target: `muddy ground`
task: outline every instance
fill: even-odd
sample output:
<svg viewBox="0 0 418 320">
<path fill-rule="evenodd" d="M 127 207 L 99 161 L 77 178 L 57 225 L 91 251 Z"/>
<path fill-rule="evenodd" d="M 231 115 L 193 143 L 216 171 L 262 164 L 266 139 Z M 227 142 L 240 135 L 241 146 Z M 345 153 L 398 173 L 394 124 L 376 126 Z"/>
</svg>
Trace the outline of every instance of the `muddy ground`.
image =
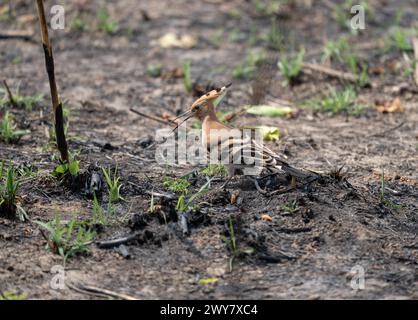
<svg viewBox="0 0 418 320">
<path fill-rule="evenodd" d="M 118 168 L 121 177 L 123 201 L 114 206 L 115 212 L 109 223 L 100 230 L 95 241 L 114 239 L 134 234 L 136 238 L 124 244 L 131 257 L 125 259 L 116 248 L 102 249 L 95 243 L 89 245 L 90 253 L 70 258 L 66 265 L 66 282 L 71 285 L 89 285 L 143 299 L 416 299 L 418 284 L 418 171 L 418 88 L 412 76 L 404 74 L 405 55 L 413 60 L 413 53 L 381 48 L 396 23 L 405 28 L 418 28 L 418 7 L 415 1 L 366 1 L 373 10 L 373 19 L 366 17 L 366 29 L 355 36 L 341 27 L 333 17 L 338 1 L 294 1 L 273 13 L 256 11 L 256 1 L 128 1 L 80 1 L 65 4 L 67 27 L 51 32 L 59 91 L 70 111 L 68 135 L 70 149 L 79 155 L 81 176 L 71 185 L 55 180 L 50 174 L 58 162 L 48 147 L 48 130 L 51 126 L 49 89 L 33 1 L 14 1 L 13 17 L 9 18 L 2 0 L 1 30 L 28 30 L 35 33 L 31 41 L 19 39 L 0 39 L 0 79 L 6 79 L 13 92 L 19 85 L 21 95 L 44 94 L 44 99 L 29 111 L 7 105 L 20 127 L 31 131 L 14 144 L 0 143 L 0 158 L 19 166 L 31 166 L 37 170 L 34 176 L 21 178 L 19 201 L 31 220 L 51 221 L 58 210 L 66 221 L 75 213 L 80 220 L 91 216 L 94 201 L 84 193 L 85 181 L 100 167 Z M 163 177 L 179 177 L 193 170 L 191 166 L 164 166 L 155 161 L 153 147 L 146 148 L 158 129 L 167 126 L 133 114 L 129 107 L 157 116 L 178 114 L 196 99 L 185 90 L 182 78 L 172 77 L 185 61 L 191 61 L 191 78 L 202 86 L 234 83 L 219 109 L 238 110 L 249 102 L 254 79 L 232 79 L 232 70 L 252 49 L 263 50 L 272 56 L 278 51 L 268 48 L 263 38 L 270 30 L 272 16 L 279 21 L 287 52 L 305 47 L 305 62 L 320 63 L 324 42 L 348 36 L 362 60 L 368 64 L 372 85 L 356 89 L 358 103 L 370 106 L 359 115 L 331 114 L 300 107 L 306 100 L 321 96 L 331 85 L 341 89 L 348 83 L 319 73 L 305 71 L 294 86 L 283 86 L 283 78 L 276 68 L 265 100 L 291 100 L 295 112 L 289 117 L 264 117 L 245 114 L 231 121 L 236 126 L 263 124 L 280 128 L 279 143 L 267 142 L 270 148 L 286 154 L 291 165 L 321 173 L 321 179 L 282 193 L 269 196 L 261 194 L 246 178 L 237 178 L 224 189 L 219 189 L 224 179 L 218 178 L 200 200 L 200 208 L 187 214 L 189 234 L 183 232 L 182 215 L 175 210 L 178 194 L 172 200 L 156 196 L 157 212 L 149 213 L 151 191 L 167 193 Z M 53 289 L 51 267 L 62 264 L 62 258 L 45 248 L 46 242 L 36 224 L 0 218 L 0 292 L 25 293 L 28 299 L 90 299 L 99 297 L 69 288 Z M 169 32 L 199 37 L 194 48 L 162 48 L 157 40 Z M 99 28 L 96 13 L 102 5 L 108 8 L 111 20 L 118 21 L 118 30 L 110 35 Z M 398 112 L 381 113 L 375 110 L 375 101 L 390 101 L 399 97 L 403 109 Z M 354 290 L 349 284 L 359 267 L 366 273 L 364 290 Z M 228 263 L 234 254 L 228 242 L 231 238 L 230 221 L 233 225 L 237 248 L 231 271 Z M 192 195 L 206 182 L 205 176 L 190 177 Z M 155 64 L 162 64 L 162 76 L 152 77 L 146 68 Z M 385 202 L 380 197 L 382 166 L 385 174 Z M 88 29 L 75 28 L 71 22 L 79 16 Z M 332 61 L 332 68 L 348 71 L 343 65 Z M 107 196 L 105 187 L 100 202 L 106 207 Z M 54 1 L 46 1 L 47 11 Z M 201 283 L 212 277 L 213 283 Z M 343 165 L 342 174 L 335 173 Z M 402 19 L 395 20 L 402 10 Z"/>
</svg>

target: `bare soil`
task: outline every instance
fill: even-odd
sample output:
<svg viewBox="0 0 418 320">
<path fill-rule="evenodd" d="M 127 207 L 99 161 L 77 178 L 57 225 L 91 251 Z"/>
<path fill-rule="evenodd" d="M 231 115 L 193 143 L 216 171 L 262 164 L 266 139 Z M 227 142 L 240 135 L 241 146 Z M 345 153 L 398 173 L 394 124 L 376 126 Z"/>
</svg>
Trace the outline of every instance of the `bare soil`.
<svg viewBox="0 0 418 320">
<path fill-rule="evenodd" d="M 92 243 L 88 254 L 71 258 L 66 265 L 66 282 L 85 284 L 145 299 L 417 299 L 418 279 L 418 118 L 417 87 L 412 77 L 390 70 L 391 65 L 405 61 L 402 53 L 371 46 L 359 52 L 370 68 L 383 67 L 383 74 L 369 74 L 374 86 L 358 89 L 358 100 L 371 107 L 358 116 L 325 114 L 301 107 L 293 117 L 271 118 L 243 114 L 232 122 L 237 126 L 261 124 L 280 128 L 280 143 L 267 142 L 269 147 L 286 155 L 292 165 L 321 173 L 321 179 L 281 194 L 266 196 L 258 192 L 248 178 L 237 178 L 225 189 L 219 189 L 223 181 L 214 182 L 198 210 L 188 213 L 189 234 L 185 234 L 181 216 L 175 209 L 178 194 L 174 200 L 155 197 L 161 211 L 148 214 L 151 198 L 148 191 L 165 192 L 163 176 L 179 177 L 193 170 L 190 166 L 166 167 L 155 162 L 154 149 L 145 147 L 162 125 L 128 111 L 132 106 L 143 112 L 160 116 L 165 112 L 176 115 L 196 99 L 186 92 L 181 78 L 149 76 L 146 67 L 159 62 L 165 75 L 190 60 L 193 80 L 204 86 L 230 82 L 232 69 L 252 49 L 264 49 L 273 54 L 261 39 L 249 45 L 253 24 L 260 35 L 268 34 L 270 18 L 256 13 L 252 1 L 123 1 L 105 1 L 111 17 L 119 22 L 119 30 L 112 36 L 97 28 L 97 11 L 102 1 L 76 1 L 65 5 L 67 28 L 51 32 L 59 91 L 71 111 L 68 133 L 70 150 L 78 152 L 81 169 L 80 177 L 72 185 L 60 183 L 49 174 L 58 163 L 44 147 L 48 142 L 47 131 L 51 126 L 49 89 L 33 1 L 15 1 L 15 17 L 10 21 L 0 20 L 1 30 L 34 30 L 34 42 L 0 38 L 0 79 L 6 79 L 13 90 L 19 85 L 21 94 L 32 95 L 43 93 L 46 98 L 29 112 L 24 109 L 11 109 L 20 128 L 27 128 L 31 132 L 14 144 L 0 143 L 0 160 L 10 161 L 16 166 L 31 166 L 40 170 L 36 177 L 22 180 L 18 197 L 31 220 L 50 221 L 58 210 L 66 221 L 75 213 L 80 220 L 90 217 L 94 201 L 85 194 L 85 183 L 99 167 L 118 167 L 121 178 L 123 201 L 115 205 L 115 215 L 98 235 L 97 241 L 114 239 L 136 233 L 136 238 L 125 244 L 131 258 L 124 258 L 115 248 L 103 249 Z M 89 299 L 98 297 L 70 289 L 55 290 L 50 287 L 52 266 L 62 264 L 62 258 L 45 249 L 46 242 L 35 224 L 0 218 L 0 292 L 11 291 L 27 294 L 29 299 Z M 332 17 L 332 8 L 324 2 L 295 1 L 278 16 L 288 50 L 304 46 L 306 62 L 320 62 L 324 39 L 335 40 L 347 34 Z M 359 35 L 350 37 L 360 48 L 386 37 L 400 7 L 404 13 L 403 26 L 417 28 L 418 6 L 413 0 L 389 1 L 367 1 L 374 9 L 373 21 Z M 329 86 L 344 87 L 343 82 L 320 74 L 304 72 L 297 85 L 283 86 L 277 68 L 267 96 L 299 103 L 326 92 Z M 253 81 L 232 79 L 233 86 L 220 106 L 220 110 L 236 110 L 248 103 Z M 200 37 L 197 45 L 192 49 L 160 48 L 158 38 L 172 31 Z M 399 96 L 405 112 L 379 113 L 374 109 L 375 101 L 390 101 Z M 354 290 L 350 285 L 355 265 L 365 269 L 365 290 Z M 229 262 L 233 253 L 225 240 L 231 238 L 230 220 L 233 225 L 239 253 L 230 271 Z M 69 25 L 77 15 L 88 21 L 89 29 L 85 31 L 72 30 Z M 191 193 L 195 192 L 207 181 L 201 175 L 191 178 Z M 385 171 L 386 198 L 391 205 L 381 202 L 381 166 Z M 231 41 L 232 32 L 242 33 L 242 39 Z M 198 280 L 216 277 L 217 282 L 205 284 Z M 293 202 L 296 209 L 291 212 L 283 207 Z M 210 40 L 222 33 L 221 41 L 216 44 Z M 231 204 L 231 194 L 238 195 L 238 201 Z M 342 176 L 334 173 L 343 165 Z M 263 219 L 262 215 L 270 215 L 271 221 Z M 104 188 L 103 203 L 108 199 Z"/>
</svg>

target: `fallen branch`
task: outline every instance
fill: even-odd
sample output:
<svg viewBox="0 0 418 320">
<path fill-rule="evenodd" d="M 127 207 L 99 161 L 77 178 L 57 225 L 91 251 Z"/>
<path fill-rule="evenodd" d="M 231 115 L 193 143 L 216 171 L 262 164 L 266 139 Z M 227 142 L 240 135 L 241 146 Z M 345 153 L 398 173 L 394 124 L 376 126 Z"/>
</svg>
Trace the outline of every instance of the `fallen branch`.
<svg viewBox="0 0 418 320">
<path fill-rule="evenodd" d="M 417 86 L 418 86 L 418 38 L 413 38 L 412 43 L 413 43 L 414 55 L 416 63 L 415 68 L 414 79 Z"/>
<path fill-rule="evenodd" d="M 236 117 L 246 113 L 248 108 L 251 106 L 246 106 L 244 107 L 243 107 L 237 111 L 232 113 L 225 116 L 224 120 L 228 123 L 234 120 Z"/>
<path fill-rule="evenodd" d="M 80 284 L 75 285 L 77 284 L 66 283 L 67 287 L 80 293 L 93 295 L 96 296 L 106 297 L 110 297 L 122 300 L 139 300 L 139 299 L 128 295 L 122 294 L 112 291 L 92 286 L 88 286 L 80 283 Z"/>
<path fill-rule="evenodd" d="M 340 79 L 352 82 L 358 82 L 359 78 L 355 75 L 351 73 L 339 71 L 322 65 L 309 63 L 303 63 L 303 68 L 306 69 L 328 75 L 328 76 Z"/>
<path fill-rule="evenodd" d="M 33 33 L 29 31 L 16 30 L 12 30 L 8 31 L 6 30 L 0 32 L 0 39 L 6 40 L 9 39 L 19 39 L 29 41 L 33 40 L 32 37 L 33 37 Z"/>
<path fill-rule="evenodd" d="M 158 122 L 166 125 L 170 125 L 171 126 L 176 125 L 176 122 L 168 120 L 163 119 L 155 116 L 146 114 L 139 111 L 133 108 L 130 108 L 130 111 L 136 114 L 141 116 Z"/>
<path fill-rule="evenodd" d="M 308 232 L 312 231 L 312 228 L 308 227 L 303 227 L 299 228 L 279 228 L 275 230 L 278 232 L 290 234 L 294 234 L 299 233 Z"/>
<path fill-rule="evenodd" d="M 377 137 L 384 136 L 386 134 L 396 130 L 403 126 L 403 125 L 407 122 L 403 121 L 402 122 L 395 126 L 386 130 L 382 131 L 382 132 L 371 135 L 368 137 Z"/>
<path fill-rule="evenodd" d="M 121 244 L 125 244 L 138 238 L 138 236 L 142 233 L 136 233 L 131 235 L 115 239 L 102 241 L 96 242 L 99 248 L 105 249 L 110 248 L 117 247 L 115 246 L 120 246 Z"/>
<path fill-rule="evenodd" d="M 3 80 L 3 83 L 7 93 L 9 100 L 11 104 L 14 108 L 17 108 L 18 106 L 15 100 L 14 99 L 10 89 L 8 85 L 6 80 Z"/>
<path fill-rule="evenodd" d="M 53 53 L 48 34 L 48 30 L 43 3 L 43 0 L 37 0 L 37 6 L 40 25 L 41 30 L 42 40 L 45 57 L 45 63 L 48 76 L 49 80 L 53 110 L 55 122 L 55 129 L 57 146 L 59 151 L 61 155 L 61 161 L 64 163 L 69 163 L 69 158 L 68 147 L 65 135 L 64 124 L 64 119 L 62 106 L 62 102 L 59 101 L 58 91 L 55 78 Z"/>
</svg>

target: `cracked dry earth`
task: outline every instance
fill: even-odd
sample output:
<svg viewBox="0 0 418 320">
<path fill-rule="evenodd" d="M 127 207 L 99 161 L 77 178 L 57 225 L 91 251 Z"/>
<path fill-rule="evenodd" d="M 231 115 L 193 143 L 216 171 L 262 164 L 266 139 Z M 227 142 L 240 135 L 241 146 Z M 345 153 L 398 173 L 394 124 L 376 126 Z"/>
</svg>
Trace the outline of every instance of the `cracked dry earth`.
<svg viewBox="0 0 418 320">
<path fill-rule="evenodd" d="M 304 299 L 417 299 L 418 279 L 418 171 L 418 103 L 416 91 L 397 90 L 397 85 L 408 80 L 395 75 L 374 79 L 377 86 L 360 90 L 360 99 L 371 104 L 376 100 L 400 98 L 405 109 L 403 113 L 381 114 L 371 108 L 359 116 L 331 116 L 301 108 L 292 118 L 273 118 L 245 115 L 233 121 L 236 126 L 263 124 L 280 128 L 280 144 L 268 143 L 270 148 L 284 153 L 293 165 L 321 173 L 324 177 L 307 186 L 269 197 L 262 195 L 245 178 L 238 178 L 224 190 L 217 189 L 223 181 L 216 182 L 201 200 L 205 202 L 197 212 L 189 213 L 190 235 L 184 235 L 175 208 L 176 200 L 156 199 L 167 219 L 147 213 L 150 203 L 149 190 L 164 192 L 163 176 L 180 177 L 194 168 L 186 166 L 166 167 L 155 162 L 153 148 L 144 148 L 157 129 L 165 126 L 133 114 L 129 107 L 160 116 L 164 111 L 176 115 L 195 99 L 184 90 L 182 79 L 153 78 L 147 75 L 147 64 L 160 62 L 166 71 L 177 68 L 185 61 L 191 61 L 193 78 L 204 84 L 229 82 L 232 66 L 244 58 L 249 45 L 244 41 L 223 43 L 214 48 L 207 39 L 219 30 L 239 29 L 248 38 L 250 21 L 255 21 L 261 32 L 267 32 L 270 24 L 268 19 L 253 18 L 249 2 L 231 1 L 205 1 L 198 3 L 175 1 L 147 1 L 140 7 L 149 13 L 150 21 L 144 21 L 135 1 L 107 2 L 114 18 L 119 20 L 122 30 L 112 37 L 92 30 L 81 33 L 67 30 L 52 33 L 59 90 L 71 110 L 69 133 L 70 149 L 78 151 L 83 177 L 88 177 L 97 166 L 114 167 L 117 163 L 121 177 L 123 201 L 115 206 L 115 218 L 98 236 L 98 240 L 107 240 L 137 233 L 138 237 L 126 244 L 131 259 L 125 259 L 116 249 L 101 249 L 93 243 L 89 254 L 70 259 L 66 267 L 66 282 L 81 283 L 145 299 L 274 299 L 281 298 Z M 93 201 L 83 194 L 84 180 L 73 188 L 60 184 L 47 174 L 55 167 L 44 147 L 48 140 L 45 128 L 50 127 L 48 89 L 42 50 L 39 43 L 0 39 L 0 78 L 6 78 L 13 89 L 18 85 L 25 94 L 45 93 L 45 100 L 31 112 L 12 110 L 19 124 L 30 129 L 31 133 L 12 146 L 0 142 L 0 159 L 10 160 L 16 165 L 29 163 L 40 170 L 36 178 L 22 183 L 19 193 L 22 205 L 33 220 L 51 221 L 57 209 L 66 221 L 75 212 L 81 220 L 91 216 Z M 0 219 L 0 292 L 11 290 L 27 294 L 29 299 L 87 299 L 95 297 L 69 289 L 55 290 L 50 287 L 52 266 L 62 264 L 62 258 L 45 250 L 45 242 L 36 225 Z M 323 34 L 338 35 L 338 28 L 329 19 L 326 7 L 317 4 L 309 8 L 301 4 L 294 7 L 286 22 L 290 38 L 305 45 L 308 54 L 321 48 Z M 329 84 L 340 86 L 339 82 L 320 75 L 304 74 L 301 83 L 291 88 L 282 86 L 279 73 L 274 76 L 269 96 L 298 101 L 323 92 Z M 361 43 L 385 33 L 385 17 L 393 15 L 395 6 L 403 6 L 409 14 L 418 8 L 412 1 L 385 1 L 389 4 L 377 14 L 377 21 L 366 34 L 358 36 Z M 156 39 L 172 30 L 181 33 L 193 32 L 201 39 L 194 49 L 161 49 Z M 251 81 L 235 80 L 229 93 L 220 106 L 222 110 L 233 110 L 247 103 Z M 69 20 L 82 8 L 85 14 L 94 16 L 100 1 L 78 1 L 68 6 Z M 225 241 L 230 237 L 229 221 L 233 223 L 239 253 L 230 272 L 228 263 L 232 253 Z M 365 268 L 365 290 L 353 290 L 350 285 L 355 273 L 353 268 Z M 386 196 L 395 206 L 382 205 L 379 196 L 382 165 L 385 170 Z M 18 1 L 17 14 L 35 13 L 30 1 Z M 206 181 L 202 176 L 191 177 L 192 192 L 196 192 Z M 386 57 L 370 53 L 370 64 L 378 64 Z M 218 278 L 216 283 L 202 284 L 199 279 Z M 1 24 L 2 28 L 23 27 L 19 23 Z M 343 178 L 330 174 L 342 166 Z M 23 26 L 37 31 L 36 20 Z M 295 210 L 285 210 L 284 205 L 295 203 Z M 240 18 L 232 18 L 232 10 L 240 12 Z M 311 56 L 310 60 L 319 60 L 321 54 Z M 239 199 L 231 205 L 231 195 Z M 18 56 L 21 63 L 10 63 Z M 271 222 L 261 218 L 268 214 Z"/>
</svg>

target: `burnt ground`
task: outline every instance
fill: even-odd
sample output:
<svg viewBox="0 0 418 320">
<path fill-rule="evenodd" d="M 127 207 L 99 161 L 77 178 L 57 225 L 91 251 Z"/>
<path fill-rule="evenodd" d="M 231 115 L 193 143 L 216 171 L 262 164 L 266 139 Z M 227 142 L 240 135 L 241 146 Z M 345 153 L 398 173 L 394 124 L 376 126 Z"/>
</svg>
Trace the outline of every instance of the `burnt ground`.
<svg viewBox="0 0 418 320">
<path fill-rule="evenodd" d="M 292 117 L 269 117 L 242 115 L 232 122 L 237 126 L 262 124 L 280 128 L 279 143 L 267 142 L 270 148 L 286 154 L 292 165 L 322 173 L 319 180 L 284 193 L 268 196 L 259 193 L 248 180 L 237 178 L 224 190 L 218 188 L 224 181 L 214 181 L 209 191 L 199 199 L 200 207 L 187 214 L 189 234 L 184 234 L 181 215 L 175 209 L 177 194 L 173 200 L 155 197 L 158 212 L 148 213 L 151 197 L 148 191 L 165 192 L 163 176 L 178 177 L 194 169 L 190 166 L 164 166 L 155 161 L 153 148 L 145 148 L 147 140 L 163 125 L 131 113 L 129 107 L 159 116 L 165 113 L 176 115 L 196 98 L 184 90 L 183 79 L 174 77 L 172 71 L 190 60 L 192 79 L 203 85 L 229 83 L 234 68 L 253 48 L 275 54 L 262 39 L 270 28 L 270 17 L 255 10 L 255 1 L 147 1 L 138 5 L 136 1 L 106 1 L 111 16 L 120 26 L 114 35 L 106 34 L 97 27 L 97 11 L 102 1 L 78 1 L 65 5 L 67 23 L 80 16 L 89 28 L 83 31 L 72 28 L 51 32 L 59 91 L 70 111 L 68 135 L 70 149 L 79 155 L 81 176 L 70 186 L 51 177 L 50 173 L 57 164 L 48 145 L 48 130 L 51 126 L 49 90 L 42 49 L 39 41 L 35 7 L 31 1 L 15 1 L 15 18 L 1 17 L 1 30 L 33 30 L 34 42 L 0 38 L 0 79 L 6 79 L 13 91 L 19 85 L 21 95 L 44 94 L 45 98 L 30 111 L 8 107 L 19 127 L 31 131 L 14 144 L 0 143 L 0 158 L 19 166 L 32 166 L 38 170 L 36 176 L 20 178 L 19 201 L 31 220 L 50 221 L 57 210 L 66 221 L 75 213 L 79 219 L 89 219 L 94 201 L 84 193 L 85 181 L 97 167 L 119 167 L 124 201 L 117 204 L 111 220 L 97 236 L 97 241 L 114 239 L 132 234 L 138 235 L 125 245 L 131 257 L 126 260 L 116 249 L 101 249 L 93 242 L 88 253 L 69 259 L 66 265 L 66 281 L 94 286 L 143 299 L 281 299 L 417 299 L 418 161 L 418 88 L 412 77 L 402 72 L 406 54 L 412 59 L 414 53 L 381 47 L 396 22 L 405 28 L 417 28 L 418 8 L 414 1 L 367 1 L 373 10 L 373 18 L 361 34 L 353 35 L 341 28 L 333 17 L 335 6 L 330 2 L 295 1 L 277 14 L 288 51 L 305 46 L 305 62 L 320 62 L 324 41 L 348 36 L 363 61 L 368 63 L 372 86 L 357 89 L 359 103 L 371 106 L 359 115 L 332 115 L 300 107 L 308 99 L 321 96 L 331 85 L 341 89 L 348 84 L 321 74 L 305 71 L 295 86 L 284 86 L 277 67 L 267 97 L 293 102 L 295 111 Z M 55 290 L 50 287 L 52 265 L 62 265 L 62 258 L 45 249 L 46 243 L 37 225 L 0 218 L 0 292 L 26 293 L 29 299 L 87 299 L 96 297 L 69 289 Z M 233 86 L 220 106 L 221 110 L 236 110 L 248 103 L 253 81 L 249 79 L 232 79 Z M 199 38 L 194 48 L 161 48 L 157 39 L 172 31 L 181 34 L 190 34 Z M 384 113 L 376 112 L 375 101 L 389 101 L 400 97 L 404 112 Z M 365 290 L 352 290 L 350 283 L 355 265 L 365 269 Z M 232 253 L 229 244 L 231 221 L 238 247 L 231 272 L 228 266 Z M 146 68 L 153 64 L 162 64 L 163 76 L 151 78 Z M 192 177 L 191 195 L 207 181 L 201 176 Z M 380 200 L 381 166 L 385 172 L 385 203 Z M 198 280 L 216 277 L 217 282 L 205 284 Z M 404 18 L 395 22 L 401 8 Z M 107 197 L 104 189 L 102 203 L 106 206 Z M 336 61 L 331 67 L 345 69 Z M 334 173 L 343 165 L 342 176 Z"/>
</svg>

